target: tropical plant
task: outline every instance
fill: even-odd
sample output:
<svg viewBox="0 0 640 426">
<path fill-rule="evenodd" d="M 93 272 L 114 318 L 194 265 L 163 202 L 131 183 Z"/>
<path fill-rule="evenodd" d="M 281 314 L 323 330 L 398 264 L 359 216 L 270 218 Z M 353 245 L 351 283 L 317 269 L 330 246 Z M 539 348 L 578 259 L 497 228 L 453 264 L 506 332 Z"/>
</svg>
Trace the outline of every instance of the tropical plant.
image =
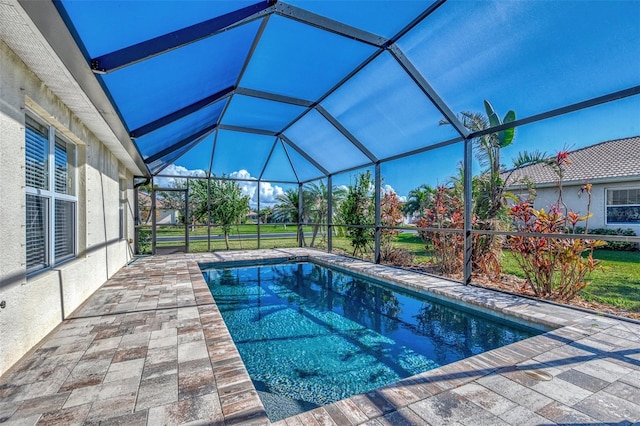
<svg viewBox="0 0 640 426">
<path fill-rule="evenodd" d="M 323 180 L 318 183 L 310 183 L 303 186 L 303 203 L 305 203 L 304 209 L 308 214 L 310 220 L 314 225 L 312 238 L 310 246 L 314 247 L 317 235 L 321 229 L 322 224 L 326 223 L 329 215 L 328 208 L 328 188 Z M 333 210 L 333 214 L 336 215 L 336 208 L 344 198 L 347 191 L 339 187 L 333 186 L 332 190 Z M 321 236 L 321 241 L 324 242 L 326 235 L 324 232 L 320 232 Z"/>
<path fill-rule="evenodd" d="M 528 284 L 536 296 L 564 301 L 572 300 L 588 283 L 585 279 L 588 273 L 592 272 L 600 263 L 593 258 L 593 250 L 604 245 L 604 242 L 577 238 L 573 239 L 549 237 L 515 235 L 508 238 L 508 245 L 516 261 L 524 273 Z M 566 228 L 565 223 L 570 223 L 574 229 L 578 223 L 585 221 L 589 214 L 580 216 L 572 211 L 566 217 L 558 206 L 552 207 L 547 213 L 544 209 L 536 210 L 527 202 L 522 202 L 513 206 L 509 212 L 518 231 L 525 233 L 563 234 Z M 584 253 L 589 253 L 585 258 Z"/>
<path fill-rule="evenodd" d="M 409 191 L 406 202 L 401 206 L 401 211 L 408 216 L 410 216 L 416 213 L 421 213 L 431 205 L 433 196 L 435 191 L 432 187 L 426 184 L 422 184 L 417 188 Z"/>
<path fill-rule="evenodd" d="M 401 266 L 413 263 L 414 258 L 413 254 L 409 251 L 403 248 L 398 248 L 393 246 L 393 241 L 400 232 L 396 229 L 389 229 L 385 228 L 381 230 L 380 261 L 382 262 Z M 382 194 L 380 207 L 381 223 L 382 227 L 397 227 L 402 225 L 403 219 L 400 200 L 394 191 L 387 191 Z"/>
<path fill-rule="evenodd" d="M 278 194 L 276 197 L 277 205 L 276 203 L 273 209 L 273 218 L 279 222 L 298 223 L 299 207 L 298 209 L 299 201 L 298 190 L 291 188 L 285 190 L 283 194 Z"/>
<path fill-rule="evenodd" d="M 259 221 L 262 223 L 269 223 L 273 216 L 273 211 L 271 207 L 266 207 L 261 209 L 260 209 L 258 213 Z"/>
<path fill-rule="evenodd" d="M 423 229 L 419 230 L 419 235 L 427 245 L 427 249 L 432 248 L 438 265 L 443 273 L 452 274 L 460 271 L 463 263 L 464 237 L 462 233 L 450 230 L 458 230 L 463 229 L 464 221 L 464 207 L 461 199 L 451 188 L 441 185 L 436 188 L 431 206 L 425 210 L 422 216 L 415 224 L 420 228 L 444 229 L 442 231 Z"/>
<path fill-rule="evenodd" d="M 504 168 L 501 162 L 500 154 L 502 149 L 511 145 L 515 137 L 515 128 L 509 128 L 500 131 L 481 135 L 473 139 L 476 157 L 483 169 L 480 174 L 473 178 L 473 202 L 474 227 L 479 230 L 491 231 L 500 230 L 505 230 L 508 225 L 506 214 L 507 199 L 517 200 L 505 190 L 505 183 L 516 169 L 543 161 L 546 154 L 537 151 L 529 153 L 525 152 L 519 155 L 513 165 L 513 169 L 503 178 Z M 503 237 L 488 233 L 489 234 L 477 234 L 474 239 L 473 262 L 474 269 L 484 272 L 495 278 L 499 277 L 501 268 L 501 258 Z M 484 106 L 486 115 L 481 113 L 464 111 L 458 117 L 462 124 L 472 133 L 481 132 L 494 127 L 510 123 L 516 121 L 516 114 L 512 109 L 501 119 L 491 104 L 485 99 Z M 446 120 L 440 124 L 449 124 Z"/>
</svg>

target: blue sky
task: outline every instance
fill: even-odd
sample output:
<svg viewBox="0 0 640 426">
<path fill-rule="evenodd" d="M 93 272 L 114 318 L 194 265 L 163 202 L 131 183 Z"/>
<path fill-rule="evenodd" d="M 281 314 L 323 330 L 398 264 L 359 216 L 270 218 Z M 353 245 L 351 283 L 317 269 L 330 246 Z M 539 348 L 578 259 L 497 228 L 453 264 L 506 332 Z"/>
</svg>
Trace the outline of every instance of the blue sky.
<svg viewBox="0 0 640 426">
<path fill-rule="evenodd" d="M 453 111 L 483 111 L 483 100 L 489 100 L 501 116 L 511 109 L 522 118 L 640 84 L 640 0 L 546 1 L 542 0 L 506 1 L 449 1 L 396 43 Z M 454 137 L 451 127 L 437 125 L 441 115 L 386 52 L 321 104 L 380 158 Z M 271 18 L 250 64 L 240 82 L 241 86 L 314 100 L 373 51 L 371 47 L 279 17 Z M 94 2 L 63 0 L 92 57 L 227 11 L 239 4 L 231 2 Z M 640 134 L 640 96 L 633 97 L 517 128 L 514 144 L 503 151 L 503 163 L 508 167 L 518 151 L 538 149 L 551 155 L 563 148 L 575 149 L 607 140 Z M 389 38 L 431 2 L 407 1 L 329 1 L 291 0 L 296 5 Z M 402 196 L 421 184 L 445 183 L 462 161 L 462 143 L 382 165 L 384 180 Z M 220 155 L 214 158 L 214 172 L 230 174 L 244 170 L 253 178 L 260 174 L 273 143 L 266 137 L 224 135 L 218 148 Z M 306 126 L 293 127 L 284 133 L 304 149 L 314 153 L 331 171 L 359 163 L 357 154 L 340 155 L 345 140 L 322 141 L 331 136 L 315 112 L 303 121 Z M 258 25 L 224 33 L 225 39 L 232 40 L 237 31 L 236 50 L 228 51 L 210 41 L 212 51 L 224 52 L 224 56 L 202 58 L 214 79 L 207 83 L 207 91 L 215 90 L 215 81 L 233 81 L 228 69 L 238 70 L 238 56 L 247 50 Z M 222 123 L 250 126 L 253 120 L 263 127 L 283 125 L 274 112 L 296 116 L 296 108 L 274 107 L 238 97 L 223 116 Z M 124 102 L 125 120 L 133 124 L 150 120 L 162 98 L 163 68 L 156 68 L 134 87 L 139 93 L 153 87 L 154 101 L 151 109 Z M 214 139 L 210 137 L 176 162 L 172 170 L 208 169 Z M 198 92 L 188 76 L 200 76 L 178 62 L 163 71 L 170 75 L 171 93 Z M 264 176 L 276 179 L 293 178 L 286 155 L 278 147 Z M 133 83 L 122 83 L 117 71 L 105 81 L 118 98 L 125 98 Z M 291 159 L 305 179 L 313 176 L 317 171 L 293 151 Z M 335 176 L 335 184 L 348 184 L 353 173 Z M 105 31 L 115 23 L 128 31 Z M 188 102 L 172 94 L 171 102 Z M 138 25 L 141 15 L 146 15 L 145 25 Z"/>
</svg>

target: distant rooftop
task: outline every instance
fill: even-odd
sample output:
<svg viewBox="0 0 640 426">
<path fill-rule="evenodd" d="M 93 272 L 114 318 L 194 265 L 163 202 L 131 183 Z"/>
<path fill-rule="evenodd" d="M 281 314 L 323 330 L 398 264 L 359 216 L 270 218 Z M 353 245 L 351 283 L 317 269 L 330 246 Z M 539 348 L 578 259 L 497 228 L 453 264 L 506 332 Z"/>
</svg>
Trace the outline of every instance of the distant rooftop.
<svg viewBox="0 0 640 426">
<path fill-rule="evenodd" d="M 598 180 L 615 180 L 637 176 L 640 181 L 640 135 L 628 138 L 607 141 L 569 152 L 567 159 L 571 164 L 565 167 L 564 182 L 584 182 Z M 551 169 L 543 164 L 536 164 L 514 171 L 510 178 L 509 183 L 528 179 L 535 184 L 541 184 L 554 183 L 557 177 Z"/>
</svg>

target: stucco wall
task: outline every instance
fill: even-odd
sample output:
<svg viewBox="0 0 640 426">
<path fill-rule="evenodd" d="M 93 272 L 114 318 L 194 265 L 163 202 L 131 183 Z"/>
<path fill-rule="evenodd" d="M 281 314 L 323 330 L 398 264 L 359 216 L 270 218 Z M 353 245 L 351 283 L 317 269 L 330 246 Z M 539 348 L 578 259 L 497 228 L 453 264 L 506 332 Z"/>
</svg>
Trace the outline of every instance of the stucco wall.
<svg viewBox="0 0 640 426">
<path fill-rule="evenodd" d="M 589 228 L 603 228 L 616 229 L 620 228 L 625 229 L 629 228 L 634 230 L 640 236 L 640 224 L 606 224 L 606 189 L 613 189 L 636 188 L 640 187 L 640 181 L 635 182 L 624 182 L 600 184 L 593 184 L 592 188 L 591 203 L 589 210 L 593 215 L 589 220 Z M 582 215 L 586 214 L 588 201 L 586 194 L 579 195 L 580 185 L 563 186 L 563 199 L 568 208 Z M 537 195 L 534 202 L 534 208 L 538 209 L 543 208 L 547 210 L 553 205 L 557 203 L 558 197 L 558 189 L 554 187 L 550 188 L 536 188 Z"/>
<path fill-rule="evenodd" d="M 131 258 L 131 249 L 128 239 L 133 237 L 133 220 L 131 209 L 127 209 L 128 235 L 123 239 L 119 238 L 119 225 L 120 178 L 127 180 L 127 199 L 133 200 L 132 175 L 41 81 L 27 67 L 4 43 L 0 41 L 0 183 L 0 301 L 6 301 L 6 307 L 0 310 L 0 333 L 2 344 L 0 352 L 0 375 L 8 369 L 52 330 L 102 284 Z M 76 258 L 58 266 L 30 277 L 26 277 L 25 228 L 24 120 L 28 108 L 78 145 L 78 209 L 77 214 L 78 254 Z"/>
</svg>

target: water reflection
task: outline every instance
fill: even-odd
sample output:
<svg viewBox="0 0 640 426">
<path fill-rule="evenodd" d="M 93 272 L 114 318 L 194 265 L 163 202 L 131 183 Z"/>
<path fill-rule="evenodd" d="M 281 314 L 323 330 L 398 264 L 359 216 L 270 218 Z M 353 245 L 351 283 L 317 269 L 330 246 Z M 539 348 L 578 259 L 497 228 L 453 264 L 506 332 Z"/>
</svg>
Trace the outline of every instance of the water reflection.
<svg viewBox="0 0 640 426">
<path fill-rule="evenodd" d="M 474 315 L 440 304 L 369 282 L 360 278 L 307 262 L 234 269 L 209 269 L 203 273 L 252 379 L 266 392 L 276 394 L 262 400 L 266 403 L 283 404 L 285 400 L 294 405 L 304 402 L 321 405 L 389 384 L 403 378 L 488 350 L 529 337 L 531 332 L 496 323 L 491 318 Z"/>
</svg>

